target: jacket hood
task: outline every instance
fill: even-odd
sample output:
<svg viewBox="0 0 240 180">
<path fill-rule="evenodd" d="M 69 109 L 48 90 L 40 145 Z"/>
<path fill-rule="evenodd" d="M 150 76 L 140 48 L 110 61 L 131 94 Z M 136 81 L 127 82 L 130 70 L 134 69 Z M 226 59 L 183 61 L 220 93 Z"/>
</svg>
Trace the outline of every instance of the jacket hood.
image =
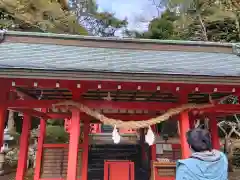
<svg viewBox="0 0 240 180">
<path fill-rule="evenodd" d="M 221 153 L 221 152 L 216 150 L 212 150 L 212 151 L 201 152 L 197 152 L 193 153 L 191 157 L 194 158 L 207 162 L 214 162 L 220 160 L 222 158 Z"/>
<path fill-rule="evenodd" d="M 228 162 L 226 156 L 222 152 L 215 150 L 212 151 L 195 153 L 192 154 L 191 158 L 185 160 L 181 160 L 177 162 L 180 163 L 184 164 L 195 178 L 193 179 L 200 180 L 218 180 L 225 179 L 223 178 L 227 176 L 226 175 L 228 168 Z"/>
</svg>

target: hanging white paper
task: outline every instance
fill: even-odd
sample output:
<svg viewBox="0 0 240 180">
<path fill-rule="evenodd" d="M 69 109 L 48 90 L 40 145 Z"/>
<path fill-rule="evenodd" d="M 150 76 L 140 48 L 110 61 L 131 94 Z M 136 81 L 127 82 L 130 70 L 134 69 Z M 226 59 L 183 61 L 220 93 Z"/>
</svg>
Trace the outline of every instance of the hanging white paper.
<svg viewBox="0 0 240 180">
<path fill-rule="evenodd" d="M 150 146 L 154 144 L 155 140 L 155 136 L 150 126 L 149 126 L 147 134 L 145 135 L 145 139 L 146 143 L 150 144 L 148 145 Z"/>
<path fill-rule="evenodd" d="M 120 143 L 120 138 L 121 140 L 120 134 L 119 134 L 117 129 L 115 125 L 112 133 L 112 138 L 114 143 L 116 144 Z"/>
</svg>

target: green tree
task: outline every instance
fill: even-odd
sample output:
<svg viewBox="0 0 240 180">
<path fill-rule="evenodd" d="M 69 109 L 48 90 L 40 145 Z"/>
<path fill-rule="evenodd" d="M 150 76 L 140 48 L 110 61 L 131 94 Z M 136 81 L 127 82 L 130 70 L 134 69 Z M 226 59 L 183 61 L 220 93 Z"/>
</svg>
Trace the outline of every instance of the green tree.
<svg viewBox="0 0 240 180">
<path fill-rule="evenodd" d="M 130 35 L 134 34 L 136 38 L 137 37 L 145 38 L 162 39 L 171 39 L 194 40 L 212 41 L 231 42 L 236 42 L 240 41 L 240 31 L 239 22 L 240 2 L 236 0 L 191 0 L 187 1 L 183 0 L 164 0 L 160 1 L 154 0 L 149 0 L 153 2 L 153 6 L 154 4 L 159 12 L 159 8 L 166 10 L 161 16 L 151 21 L 147 32 L 141 33 L 134 32 L 133 34 L 131 31 Z M 174 17 L 175 18 L 169 19 L 165 17 L 171 15 L 170 17 Z"/>
<path fill-rule="evenodd" d="M 38 31 L 47 32 L 61 33 L 82 34 L 87 34 L 87 32 L 84 28 L 80 26 L 76 20 L 76 16 L 69 11 L 63 9 L 62 5 L 56 0 L 37 0 L 39 1 L 31 0 L 0 0 L 1 23 L 0 24 L 1 28 L 4 28 L 16 30 Z"/>
<path fill-rule="evenodd" d="M 127 31 L 126 34 L 130 36 L 133 36 L 139 38 L 159 39 L 174 39 L 178 38 L 176 35 L 176 33 L 174 25 L 174 20 L 175 22 L 178 18 L 174 13 L 169 11 L 170 10 L 166 10 L 161 16 L 154 19 L 150 22 L 148 27 L 148 31 L 142 33 L 136 32 Z"/>
<path fill-rule="evenodd" d="M 219 6 L 223 12 L 229 14 L 229 17 L 230 15 L 232 20 L 233 18 L 236 27 L 238 39 L 240 42 L 240 1 L 236 0 L 219 0 Z"/>
<path fill-rule="evenodd" d="M 70 9 L 64 0 L 4 0 L 0 0 L 0 28 L 12 30 L 27 31 L 36 31 L 45 32 L 62 33 L 75 34 L 88 35 L 88 29 L 79 24 L 78 20 L 79 18 L 77 14 L 74 9 Z M 86 6 L 87 10 L 93 17 L 102 22 L 99 30 L 103 31 L 110 26 L 117 29 L 126 26 L 127 22 L 126 20 L 120 20 L 116 18 L 113 14 L 105 12 L 101 13 L 98 12 L 98 7 L 95 0 L 86 0 L 87 4 Z M 92 26 L 97 26 L 97 24 L 92 24 Z"/>
</svg>

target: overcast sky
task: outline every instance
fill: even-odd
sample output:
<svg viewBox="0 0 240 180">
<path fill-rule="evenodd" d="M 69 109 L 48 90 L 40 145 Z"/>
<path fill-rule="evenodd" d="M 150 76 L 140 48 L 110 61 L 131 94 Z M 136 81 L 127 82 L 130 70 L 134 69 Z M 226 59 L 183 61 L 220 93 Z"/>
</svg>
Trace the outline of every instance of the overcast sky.
<svg viewBox="0 0 240 180">
<path fill-rule="evenodd" d="M 155 8 L 152 4 L 151 0 L 96 0 L 100 11 L 106 11 L 110 12 L 115 13 L 116 17 L 120 18 L 121 19 L 127 18 L 129 23 L 129 29 L 132 29 L 143 30 L 147 28 L 147 23 L 142 23 L 139 21 L 140 17 L 144 17 L 144 19 L 149 20 L 151 20 L 157 14 Z"/>
</svg>

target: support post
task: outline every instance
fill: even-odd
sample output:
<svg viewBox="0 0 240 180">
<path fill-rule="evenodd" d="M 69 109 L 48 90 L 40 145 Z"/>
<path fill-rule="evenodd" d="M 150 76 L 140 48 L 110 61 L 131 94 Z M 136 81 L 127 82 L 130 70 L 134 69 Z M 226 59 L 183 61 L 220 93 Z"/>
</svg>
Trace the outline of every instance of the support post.
<svg viewBox="0 0 240 180">
<path fill-rule="evenodd" d="M 82 161 L 82 180 L 87 180 L 88 176 L 87 177 L 88 171 L 88 152 L 89 138 L 88 138 L 90 127 L 90 121 L 85 121 L 84 124 L 84 135 L 83 146 Z"/>
<path fill-rule="evenodd" d="M 28 152 L 29 140 L 31 125 L 31 117 L 27 115 L 24 115 L 23 120 L 22 126 L 22 130 L 20 140 L 20 148 L 18 162 L 17 170 L 16 175 L 16 180 L 24 180 L 25 173 L 27 169 Z"/>
<path fill-rule="evenodd" d="M 40 133 L 38 139 L 37 150 L 35 166 L 34 179 L 34 180 L 38 180 L 40 179 L 41 163 L 42 157 L 43 147 L 44 141 L 46 130 L 46 121 L 45 119 L 41 119 L 40 122 Z"/>
<path fill-rule="evenodd" d="M 180 114 L 179 126 L 180 128 L 180 138 L 182 154 L 182 158 L 185 159 L 189 157 L 190 155 L 190 149 L 188 144 L 187 141 L 186 134 L 188 130 L 189 132 L 190 127 L 189 120 L 188 112 L 186 111 L 182 112 Z"/>
<path fill-rule="evenodd" d="M 0 106 L 0 148 L 2 147 L 3 143 L 5 124 L 6 120 L 7 110 L 6 103 L 9 96 L 8 97 L 9 88 L 5 86 L 5 85 L 4 83 L 4 87 L 1 88 L 0 101 L 3 104 L 1 105 Z"/>
<path fill-rule="evenodd" d="M 6 114 L 6 108 L 2 106 L 0 108 L 0 149 L 2 147 L 3 143 L 3 138 L 5 126 Z"/>
<path fill-rule="evenodd" d="M 216 117 L 213 115 L 211 115 L 209 119 L 210 132 L 211 134 L 212 148 L 215 149 L 219 150 L 220 148 L 220 144 L 218 132 L 218 127 Z"/>
<path fill-rule="evenodd" d="M 67 178 L 67 180 L 76 180 L 77 169 L 78 151 L 79 140 L 80 132 L 80 114 L 79 110 L 75 109 L 73 109 L 72 112 L 72 117 L 70 127 L 70 135 L 69 144 L 68 161 Z"/>
</svg>

